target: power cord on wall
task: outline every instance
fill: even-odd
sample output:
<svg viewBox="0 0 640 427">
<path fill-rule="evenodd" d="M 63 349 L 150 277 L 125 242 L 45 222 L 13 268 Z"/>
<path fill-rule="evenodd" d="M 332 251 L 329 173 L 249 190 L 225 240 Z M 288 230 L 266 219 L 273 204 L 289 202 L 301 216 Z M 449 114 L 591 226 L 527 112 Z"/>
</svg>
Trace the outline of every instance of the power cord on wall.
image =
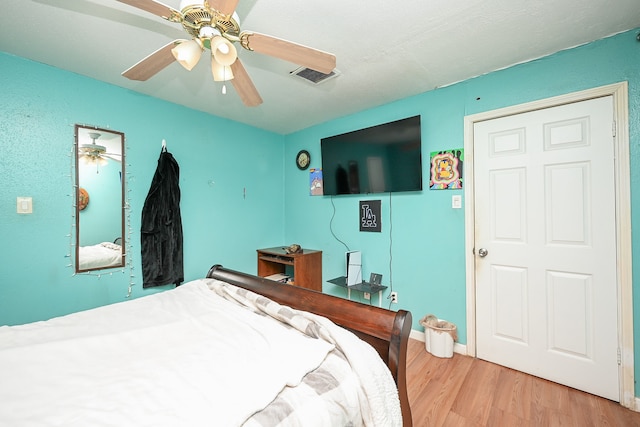
<svg viewBox="0 0 640 427">
<path fill-rule="evenodd" d="M 333 195 L 330 197 L 331 203 L 333 210 L 329 225 L 331 234 L 336 240 L 344 245 L 348 253 L 350 250 L 346 243 L 345 243 L 337 237 L 333 230 L 332 225 L 336 212 L 335 203 L 334 205 Z"/>
<path fill-rule="evenodd" d="M 392 246 L 393 241 L 392 238 L 392 194 L 393 193 L 389 192 L 389 288 L 390 290 L 387 298 L 389 301 L 389 309 L 391 309 L 391 305 L 392 303 L 391 299 L 391 295 L 393 291 L 393 280 L 392 263 L 393 259 Z"/>
</svg>

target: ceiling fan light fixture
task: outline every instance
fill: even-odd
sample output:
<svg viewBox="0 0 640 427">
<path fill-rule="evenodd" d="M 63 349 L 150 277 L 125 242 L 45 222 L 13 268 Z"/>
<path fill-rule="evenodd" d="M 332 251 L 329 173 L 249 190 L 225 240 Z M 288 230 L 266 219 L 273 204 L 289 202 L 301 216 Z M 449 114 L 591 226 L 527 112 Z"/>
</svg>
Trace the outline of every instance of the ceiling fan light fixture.
<svg viewBox="0 0 640 427">
<path fill-rule="evenodd" d="M 242 31 L 236 9 L 239 0 L 179 0 L 180 11 L 163 4 L 158 0 L 118 0 L 124 3 L 150 13 L 171 22 L 180 24 L 193 41 L 176 40 L 167 44 L 146 57 L 121 74 L 126 78 L 138 81 L 145 81 L 176 60 L 187 70 L 191 70 L 199 60 L 204 49 L 209 49 L 216 62 L 222 66 L 224 81 L 231 79 L 225 75 L 230 71 L 227 67 L 233 67 L 233 85 L 245 106 L 252 107 L 261 105 L 263 101 L 237 54 L 235 43 L 239 43 L 244 49 L 332 74 L 336 64 L 336 58 L 333 54 L 275 37 L 249 31 Z M 212 74 L 217 79 L 217 70 L 221 67 L 212 66 Z"/>
<path fill-rule="evenodd" d="M 221 36 L 221 34 L 220 30 L 209 25 L 205 25 L 199 29 L 198 34 L 200 39 L 208 39 L 210 40 L 217 36 Z"/>
<path fill-rule="evenodd" d="M 226 66 L 219 63 L 213 55 L 212 56 L 211 65 L 212 73 L 214 81 L 228 81 L 234 79 L 233 73 L 230 66 Z"/>
<path fill-rule="evenodd" d="M 87 166 L 95 165 L 98 166 L 104 166 L 108 165 L 108 160 L 102 156 L 96 153 L 86 153 L 88 154 L 81 155 L 80 158 L 83 164 Z"/>
<path fill-rule="evenodd" d="M 216 61 L 222 65 L 226 66 L 230 66 L 236 61 L 237 57 L 237 51 L 234 45 L 230 41 L 225 38 L 221 36 L 216 36 L 211 39 L 211 48 L 212 54 Z"/>
<path fill-rule="evenodd" d="M 224 43 L 221 42 L 216 45 L 217 50 L 223 54 L 228 54 L 230 50 L 228 44 Z"/>
<path fill-rule="evenodd" d="M 204 49 L 202 42 L 196 38 L 191 40 L 180 43 L 170 50 L 171 51 L 175 59 L 187 70 L 191 71 L 198 62 Z"/>
<path fill-rule="evenodd" d="M 92 142 L 88 144 L 83 144 L 79 147 L 81 152 L 91 156 L 95 156 L 99 157 L 101 154 L 106 152 L 106 147 L 102 145 L 96 144 L 96 139 L 100 138 L 101 134 L 96 132 L 91 132 L 88 134 Z"/>
<path fill-rule="evenodd" d="M 89 153 L 95 153 L 99 155 L 100 154 L 106 152 L 106 147 L 101 145 L 99 145 L 94 142 L 90 144 L 83 144 L 79 147 L 82 152 Z"/>
</svg>

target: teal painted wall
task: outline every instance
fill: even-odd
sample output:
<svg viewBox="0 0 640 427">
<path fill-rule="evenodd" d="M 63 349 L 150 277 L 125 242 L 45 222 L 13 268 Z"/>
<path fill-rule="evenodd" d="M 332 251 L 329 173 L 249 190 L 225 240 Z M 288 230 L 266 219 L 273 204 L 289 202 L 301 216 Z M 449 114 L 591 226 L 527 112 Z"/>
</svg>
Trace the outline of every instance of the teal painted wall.
<svg viewBox="0 0 640 427">
<path fill-rule="evenodd" d="M 125 132 L 128 196 L 131 206 L 133 298 L 157 291 L 142 289 L 139 236 L 141 210 L 155 170 L 163 138 L 180 165 L 181 208 L 184 233 L 185 280 L 203 277 L 213 263 L 256 273 L 255 249 L 283 241 L 284 225 L 283 136 L 192 110 L 24 59 L 0 53 L 0 174 L 3 182 L 0 192 L 0 325 L 24 323 L 124 300 L 129 283 L 129 273 L 118 270 L 99 276 L 74 275 L 69 263 L 72 203 L 71 152 L 74 141 L 74 124 L 79 123 Z M 33 215 L 20 215 L 15 212 L 17 196 L 33 197 Z"/>
<path fill-rule="evenodd" d="M 364 196 L 309 196 L 309 171 L 301 172 L 295 166 L 293 160 L 299 149 L 306 149 L 311 153 L 311 168 L 321 168 L 320 138 L 419 114 L 422 118 L 424 188 L 428 186 L 428 161 L 430 152 L 463 147 L 463 116 L 624 81 L 629 83 L 629 105 L 632 206 L 634 214 L 640 208 L 640 44 L 636 40 L 637 31 L 631 31 L 557 54 L 425 93 L 315 126 L 286 136 L 285 201 L 287 212 L 286 240 L 323 250 L 323 273 L 325 280 L 344 274 L 345 267 L 344 254 L 346 247 L 362 251 L 364 278 L 372 272 L 383 273 L 383 284 L 388 284 L 391 276 L 394 288 L 399 294 L 399 303 L 391 307 L 411 310 L 414 320 L 413 329 L 422 329 L 418 322 L 423 315 L 431 313 L 458 324 L 460 343 L 466 343 L 466 296 L 464 242 L 464 209 L 451 209 L 451 195 L 464 194 L 462 190 L 435 191 L 426 189 L 419 193 L 380 194 Z M 382 233 L 359 232 L 358 216 L 359 200 L 381 199 L 382 203 Z M 636 317 L 634 324 L 636 348 L 636 379 L 640 374 L 640 318 Z M 346 297 L 346 290 L 325 282 L 323 292 Z M 634 312 L 640 308 L 640 280 L 634 279 Z M 632 261 L 635 272 L 640 266 L 640 254 L 636 250 Z M 633 232 L 633 247 L 640 245 L 640 231 Z M 639 215 L 633 215 L 633 229 L 640 230 Z M 385 294 L 382 305 L 390 306 Z"/>
</svg>

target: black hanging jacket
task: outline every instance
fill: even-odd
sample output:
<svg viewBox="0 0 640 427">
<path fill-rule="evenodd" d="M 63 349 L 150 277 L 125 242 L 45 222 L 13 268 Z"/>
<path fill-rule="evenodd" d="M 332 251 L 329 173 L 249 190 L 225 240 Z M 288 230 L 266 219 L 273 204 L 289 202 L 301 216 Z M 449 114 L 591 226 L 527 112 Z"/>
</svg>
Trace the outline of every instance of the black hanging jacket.
<svg viewBox="0 0 640 427">
<path fill-rule="evenodd" d="M 141 255 L 143 279 L 143 288 L 165 285 L 173 283 L 177 286 L 184 280 L 183 261 L 183 236 L 180 209 L 179 166 L 173 156 L 163 147 L 158 161 L 158 165 L 142 210 L 141 231 Z"/>
</svg>

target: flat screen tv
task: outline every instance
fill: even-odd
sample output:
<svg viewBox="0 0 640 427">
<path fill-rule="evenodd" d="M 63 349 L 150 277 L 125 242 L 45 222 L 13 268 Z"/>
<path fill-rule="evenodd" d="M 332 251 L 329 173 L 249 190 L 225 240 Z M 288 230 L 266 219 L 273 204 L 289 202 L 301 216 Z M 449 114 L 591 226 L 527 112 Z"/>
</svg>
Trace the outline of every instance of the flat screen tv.
<svg viewBox="0 0 640 427">
<path fill-rule="evenodd" d="M 324 195 L 383 193 L 390 192 L 422 191 L 421 127 L 420 115 L 407 118 L 321 139 L 321 149 Z"/>
</svg>

